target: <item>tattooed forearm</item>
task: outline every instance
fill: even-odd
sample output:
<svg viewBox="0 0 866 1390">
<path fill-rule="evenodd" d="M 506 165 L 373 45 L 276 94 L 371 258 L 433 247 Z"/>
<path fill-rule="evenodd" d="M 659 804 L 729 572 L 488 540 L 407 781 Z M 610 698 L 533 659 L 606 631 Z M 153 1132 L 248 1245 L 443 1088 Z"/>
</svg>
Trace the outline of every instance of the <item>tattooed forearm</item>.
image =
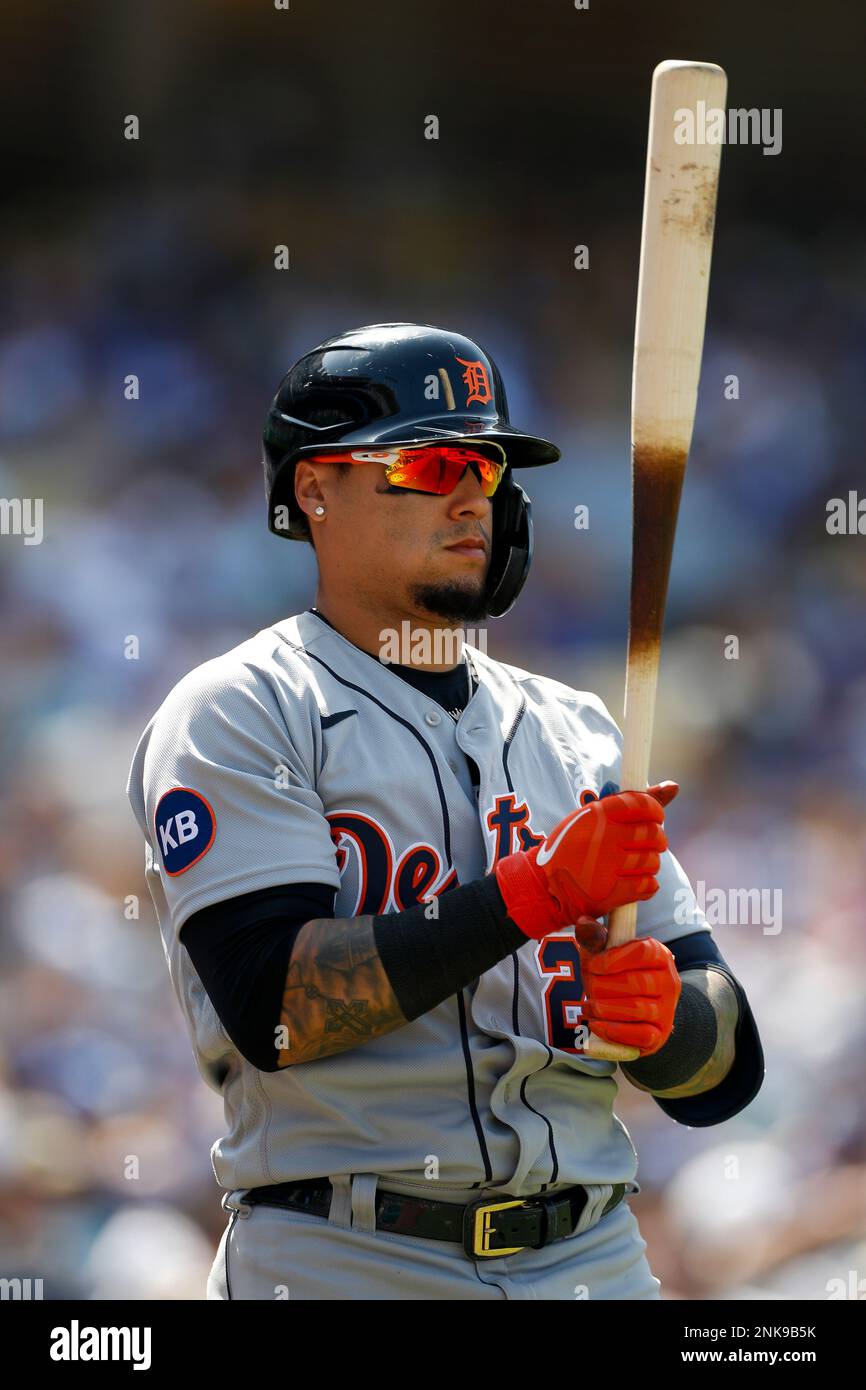
<svg viewBox="0 0 866 1390">
<path fill-rule="evenodd" d="M 307 924 L 329 928 L 315 944 L 315 963 L 319 969 L 332 969 L 348 976 L 360 968 L 371 965 L 377 958 L 372 917 L 366 916 L 353 919 L 340 919 Z"/>
<path fill-rule="evenodd" d="M 296 939 L 288 969 L 280 1020 L 282 1045 L 279 1055 L 280 1068 L 334 1055 L 406 1024 L 376 949 L 372 915 L 347 919 L 316 919 L 304 925 Z"/>
</svg>

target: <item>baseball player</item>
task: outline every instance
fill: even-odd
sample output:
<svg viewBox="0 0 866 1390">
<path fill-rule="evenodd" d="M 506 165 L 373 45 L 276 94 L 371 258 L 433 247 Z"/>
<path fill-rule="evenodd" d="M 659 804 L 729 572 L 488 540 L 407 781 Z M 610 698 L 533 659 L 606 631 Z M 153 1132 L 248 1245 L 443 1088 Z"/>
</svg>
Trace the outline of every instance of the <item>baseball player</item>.
<svg viewBox="0 0 866 1390">
<path fill-rule="evenodd" d="M 263 451 L 271 532 L 314 545 L 319 577 L 314 607 L 278 622 L 182 678 L 146 728 L 134 755 L 127 792 L 146 841 L 146 870 L 170 971 L 203 1080 L 225 1098 L 225 1132 L 211 1150 L 228 1222 L 208 1280 L 208 1299 L 659 1299 L 629 1196 L 638 1191 L 636 1149 L 616 1113 L 616 1064 L 586 1054 L 587 1033 L 640 1049 L 619 1072 L 683 1125 L 717 1124 L 748 1105 L 763 1081 L 762 1050 L 745 992 L 720 954 L 682 868 L 667 847 L 663 815 L 677 784 L 619 790 L 621 733 L 598 696 L 491 659 L 462 625 L 508 612 L 526 579 L 532 552 L 531 506 L 514 470 L 555 463 L 560 450 L 510 424 L 503 382 L 490 354 L 462 335 L 427 326 L 388 323 L 349 331 L 304 355 L 284 377 L 266 420 Z M 605 951 L 605 914 L 630 900 L 639 903 L 637 939 Z"/>
</svg>

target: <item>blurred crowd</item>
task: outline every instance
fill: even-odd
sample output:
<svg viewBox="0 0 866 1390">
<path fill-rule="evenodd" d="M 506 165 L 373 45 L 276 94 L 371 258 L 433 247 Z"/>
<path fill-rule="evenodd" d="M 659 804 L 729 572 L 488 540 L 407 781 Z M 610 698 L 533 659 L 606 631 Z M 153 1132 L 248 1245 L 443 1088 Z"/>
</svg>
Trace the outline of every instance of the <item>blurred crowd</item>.
<svg viewBox="0 0 866 1390">
<path fill-rule="evenodd" d="M 128 765 L 140 731 L 175 682 L 192 667 L 313 601 L 312 553 L 267 534 L 258 440 L 266 407 L 289 363 L 328 335 L 362 324 L 403 318 L 457 328 L 490 349 L 506 380 L 513 420 L 561 444 L 563 461 L 528 478 L 537 538 L 532 575 L 514 611 L 487 631 L 491 656 L 598 693 L 621 718 L 630 540 L 628 397 L 635 207 L 617 207 L 593 241 L 589 272 L 561 271 L 572 232 L 554 217 L 504 222 L 479 205 L 453 218 L 445 200 L 419 198 L 380 251 L 362 253 L 379 273 L 354 276 L 326 190 L 308 201 L 201 177 L 155 194 L 119 189 L 90 203 L 86 215 L 7 234 L 0 272 L 0 497 L 44 498 L 44 541 L 0 535 L 0 1273 L 44 1279 L 45 1297 L 200 1298 L 223 1220 L 208 1150 L 222 1130 L 222 1104 L 199 1078 L 170 985 L 143 873 L 143 846 L 124 794 Z M 750 1108 L 717 1130 L 678 1127 L 645 1095 L 623 1083 L 618 1108 L 640 1154 L 638 1217 L 666 1298 L 855 1298 L 866 1269 L 866 1090 L 863 1085 L 866 870 L 866 538 L 827 535 L 827 500 L 863 488 L 864 265 L 843 233 L 809 244 L 723 212 L 699 411 L 675 551 L 652 771 L 683 786 L 667 817 L 671 843 L 696 888 L 777 893 L 777 919 L 717 922 L 716 940 L 748 992 L 766 1050 L 767 1080 Z M 276 272 L 272 248 L 293 232 L 316 253 Z M 373 207 L 360 208 L 353 235 L 379 236 Z M 491 260 L 488 279 L 460 270 L 477 264 L 482 246 Z M 141 398 L 127 400 L 123 384 L 136 374 Z M 575 508 L 584 504 L 590 525 L 576 529 Z"/>
</svg>

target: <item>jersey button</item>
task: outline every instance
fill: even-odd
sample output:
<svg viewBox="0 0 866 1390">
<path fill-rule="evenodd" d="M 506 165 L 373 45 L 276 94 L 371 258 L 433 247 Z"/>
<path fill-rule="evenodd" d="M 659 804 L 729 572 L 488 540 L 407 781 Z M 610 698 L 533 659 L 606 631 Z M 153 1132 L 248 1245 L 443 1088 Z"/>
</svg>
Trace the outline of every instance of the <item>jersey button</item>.
<svg viewBox="0 0 866 1390">
<path fill-rule="evenodd" d="M 454 759 L 448 758 L 448 765 L 449 767 L 455 774 L 458 770 L 458 765 Z"/>
<path fill-rule="evenodd" d="M 440 724 L 442 716 L 437 711 L 428 711 L 424 717 L 426 723 L 430 726 L 434 727 Z"/>
</svg>

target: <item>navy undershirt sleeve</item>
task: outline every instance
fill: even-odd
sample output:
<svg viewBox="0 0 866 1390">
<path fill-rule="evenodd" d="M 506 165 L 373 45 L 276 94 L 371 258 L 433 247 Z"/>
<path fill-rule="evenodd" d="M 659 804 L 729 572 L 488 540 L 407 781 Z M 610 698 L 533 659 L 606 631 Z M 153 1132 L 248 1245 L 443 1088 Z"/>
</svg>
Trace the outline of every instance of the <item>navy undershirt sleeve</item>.
<svg viewBox="0 0 866 1390">
<path fill-rule="evenodd" d="M 721 1123 L 743 1110 L 756 1096 L 763 1082 L 765 1069 L 764 1057 L 759 1033 L 745 992 L 721 954 L 710 932 L 702 931 L 666 943 L 674 956 L 680 973 L 701 966 L 717 969 L 727 977 L 735 991 L 739 1007 L 739 1016 L 735 1032 L 735 1056 L 731 1069 L 719 1085 L 696 1096 L 674 1099 L 654 1098 L 662 1110 L 679 1123 L 688 1127 L 704 1127 Z"/>
<path fill-rule="evenodd" d="M 208 906 L 188 918 L 179 934 L 224 1029 L 240 1053 L 257 1069 L 268 1072 L 279 1070 L 275 1030 L 278 1025 L 291 952 L 300 929 L 309 920 L 334 917 L 335 888 L 320 884 L 306 883 L 259 890 Z"/>
</svg>

